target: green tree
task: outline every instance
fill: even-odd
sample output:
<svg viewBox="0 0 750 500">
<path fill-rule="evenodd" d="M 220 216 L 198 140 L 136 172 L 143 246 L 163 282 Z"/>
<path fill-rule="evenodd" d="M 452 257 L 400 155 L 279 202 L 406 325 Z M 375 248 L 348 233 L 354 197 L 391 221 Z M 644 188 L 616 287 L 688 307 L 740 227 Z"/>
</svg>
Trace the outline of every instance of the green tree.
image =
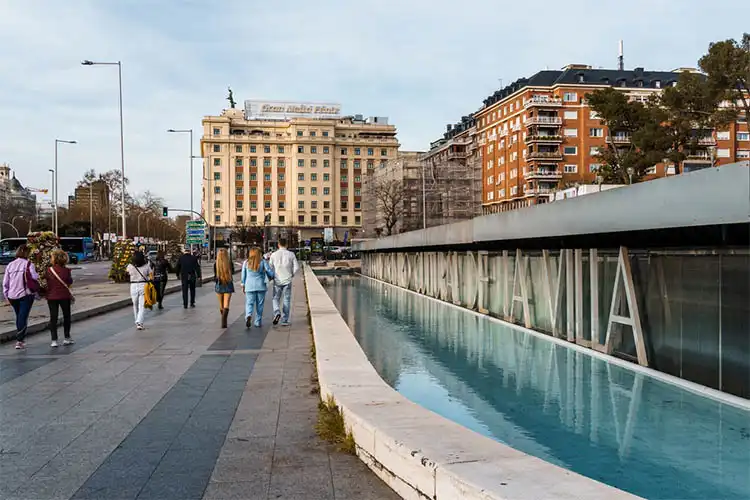
<svg viewBox="0 0 750 500">
<path fill-rule="evenodd" d="M 727 120 L 733 113 L 735 121 L 740 111 L 744 112 L 745 120 L 750 120 L 750 72 L 750 34 L 745 32 L 740 43 L 733 39 L 711 43 L 707 54 L 699 60 L 699 67 L 707 76 L 707 83 L 711 91 L 719 95 L 722 99 L 737 104 L 731 108 L 718 110 L 718 120 Z"/>
</svg>

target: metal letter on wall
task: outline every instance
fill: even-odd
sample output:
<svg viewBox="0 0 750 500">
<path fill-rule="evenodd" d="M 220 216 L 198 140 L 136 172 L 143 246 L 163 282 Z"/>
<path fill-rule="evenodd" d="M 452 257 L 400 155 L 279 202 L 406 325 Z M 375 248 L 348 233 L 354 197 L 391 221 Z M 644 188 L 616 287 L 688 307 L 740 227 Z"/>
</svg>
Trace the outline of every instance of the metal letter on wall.
<svg viewBox="0 0 750 500">
<path fill-rule="evenodd" d="M 516 253 L 514 276 L 512 294 L 512 299 L 509 316 L 506 320 L 513 322 L 513 311 L 515 302 L 520 302 L 522 306 L 524 322 L 525 328 L 531 328 L 532 326 L 529 307 L 527 282 L 528 270 L 528 256 L 523 256 L 521 250 L 517 248 Z M 520 296 L 515 292 L 520 288 Z"/>
<path fill-rule="evenodd" d="M 469 309 L 475 309 L 477 302 L 477 297 L 479 290 L 479 270 L 475 254 L 471 251 L 466 251 L 464 271 L 462 274 L 464 278 L 464 288 L 466 292 L 465 302 L 464 306 Z"/>
<path fill-rule="evenodd" d="M 459 256 L 458 252 L 451 252 L 450 266 L 451 284 L 450 282 L 451 296 L 451 301 L 456 305 L 461 305 L 460 291 L 459 272 Z"/>
<path fill-rule="evenodd" d="M 489 269 L 489 256 L 487 251 L 478 251 L 479 267 L 477 302 L 478 311 L 483 314 L 488 314 L 489 310 L 486 302 L 489 296 L 489 286 L 490 282 Z"/>
<path fill-rule="evenodd" d="M 448 302 L 448 252 L 436 252 L 437 264 L 437 289 L 438 295 L 435 296 L 440 299 Z"/>
<path fill-rule="evenodd" d="M 612 343 L 613 324 L 631 326 L 639 364 L 648 367 L 648 361 L 639 311 L 628 252 L 626 247 L 620 247 L 616 273 L 615 277 L 612 301 L 608 321 L 605 344 L 606 354 L 612 354 L 614 347 Z M 628 317 L 617 314 L 622 292 L 620 284 L 622 279 L 628 313 Z"/>
<path fill-rule="evenodd" d="M 591 341 L 585 338 L 583 321 L 584 315 L 583 284 L 583 251 L 580 249 L 576 249 L 574 254 L 575 258 L 575 312 L 576 316 L 575 321 L 575 342 L 586 347 L 591 347 Z"/>
<path fill-rule="evenodd" d="M 555 275 L 551 259 L 548 250 L 542 250 L 542 266 L 543 276 L 552 326 L 552 334 L 556 337 L 560 336 L 559 321 L 562 299 L 562 288 L 564 273 L 564 269 L 563 265 L 566 250 L 562 250 L 558 259 L 558 268 Z"/>
<path fill-rule="evenodd" d="M 501 285 L 502 295 L 503 317 L 507 319 L 512 315 L 510 309 L 512 305 L 512 299 L 508 290 L 508 277 L 509 273 L 508 264 L 509 256 L 507 250 L 502 251 L 501 266 L 502 281 Z"/>
</svg>

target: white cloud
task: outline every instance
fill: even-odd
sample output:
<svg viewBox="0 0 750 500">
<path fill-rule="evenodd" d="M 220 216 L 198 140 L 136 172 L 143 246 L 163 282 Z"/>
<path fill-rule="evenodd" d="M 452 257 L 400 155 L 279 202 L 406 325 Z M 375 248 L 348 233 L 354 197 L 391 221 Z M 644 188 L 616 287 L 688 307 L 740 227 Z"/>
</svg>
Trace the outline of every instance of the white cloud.
<svg viewBox="0 0 750 500">
<path fill-rule="evenodd" d="M 123 60 L 126 167 L 133 191 L 154 190 L 172 206 L 189 204 L 187 138 L 165 133 L 167 128 L 194 128 L 197 155 L 202 116 L 219 112 L 225 105 L 226 87 L 231 84 L 239 101 L 250 98 L 341 101 L 346 112 L 391 117 L 404 149 L 424 149 L 443 132 L 444 125 L 476 110 L 502 79 L 506 83 L 548 67 L 555 68 L 573 62 L 612 67 L 616 61 L 617 39 L 625 38 L 626 65 L 660 69 L 694 65 L 711 40 L 740 36 L 750 9 L 744 2 L 729 16 L 699 0 L 682 0 L 679 12 L 669 0 L 633 0 L 626 5 L 608 0 L 537 1 L 533 4 L 492 0 L 408 0 L 350 1 L 346 0 L 269 2 L 186 0 L 176 2 L 69 0 L 4 0 L 0 5 L 0 162 L 9 161 L 23 183 L 43 188 L 48 182 L 47 168 L 52 167 L 55 137 L 78 140 L 80 144 L 60 149 L 60 195 L 71 190 L 86 169 L 106 170 L 119 167 L 116 69 L 112 67 L 80 67 L 80 59 Z M 195 206 L 199 206 L 201 164 L 195 163 Z"/>
</svg>

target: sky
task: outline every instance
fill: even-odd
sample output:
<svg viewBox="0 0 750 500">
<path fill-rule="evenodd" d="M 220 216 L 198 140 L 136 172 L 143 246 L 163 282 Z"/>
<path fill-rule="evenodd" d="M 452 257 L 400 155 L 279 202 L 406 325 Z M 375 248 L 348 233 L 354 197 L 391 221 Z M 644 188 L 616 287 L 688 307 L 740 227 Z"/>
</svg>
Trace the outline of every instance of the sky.
<svg viewBox="0 0 750 500">
<path fill-rule="evenodd" d="M 81 67 L 80 60 L 122 61 L 126 175 L 130 180 L 129 191 L 135 196 L 149 189 L 171 207 L 190 207 L 189 136 L 167 133 L 166 129 L 195 129 L 194 152 L 198 156 L 202 116 L 219 114 L 227 105 L 227 86 L 231 86 L 239 108 L 246 99 L 340 102 L 343 113 L 387 117 L 396 125 L 403 150 L 424 150 L 444 133 L 445 126 L 479 109 L 484 98 L 505 84 L 543 69 L 558 69 L 570 62 L 610 68 L 616 67 L 618 40 L 624 39 L 626 69 L 639 66 L 654 70 L 695 67 L 711 41 L 741 37 L 750 16 L 750 1 L 730 0 L 720 4 L 696 0 L 581 0 L 520 2 L 504 0 L 350 0 L 288 1 L 224 0 L 0 0 L 0 163 L 9 163 L 23 185 L 47 189 L 54 164 L 54 139 L 77 140 L 77 145 L 59 145 L 59 199 L 64 202 L 86 170 L 106 171 L 120 168 L 117 66 Z M 194 162 L 194 206 L 200 210 L 201 161 Z"/>
</svg>

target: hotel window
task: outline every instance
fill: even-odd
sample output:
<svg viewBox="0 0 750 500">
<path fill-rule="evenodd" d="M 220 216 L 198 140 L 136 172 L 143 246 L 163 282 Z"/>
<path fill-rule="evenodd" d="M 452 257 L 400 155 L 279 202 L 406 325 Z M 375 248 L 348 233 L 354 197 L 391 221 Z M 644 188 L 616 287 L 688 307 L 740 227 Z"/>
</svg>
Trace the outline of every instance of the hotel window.
<svg viewBox="0 0 750 500">
<path fill-rule="evenodd" d="M 284 146 L 280 145 L 279 145 L 277 149 L 279 154 L 283 154 L 285 151 Z"/>
<path fill-rule="evenodd" d="M 355 223 L 356 225 L 360 225 L 361 223 L 361 216 L 357 215 L 355 215 Z"/>
<path fill-rule="evenodd" d="M 720 131 L 716 133 L 717 137 L 717 140 L 729 140 L 730 138 L 730 132 L 728 131 Z"/>
<path fill-rule="evenodd" d="M 324 221 L 324 225 L 329 225 L 330 223 L 330 216 L 328 215 L 324 215 L 323 219 Z"/>
<path fill-rule="evenodd" d="M 242 181 L 243 179 L 243 174 L 241 173 L 236 173 L 236 181 Z"/>
<path fill-rule="evenodd" d="M 347 188 L 343 188 L 342 190 L 341 188 L 341 196 L 348 196 L 348 190 Z"/>
<path fill-rule="evenodd" d="M 250 161 L 250 166 L 255 167 L 257 166 L 257 159 L 255 158 L 251 158 Z"/>
<path fill-rule="evenodd" d="M 317 152 L 317 147 L 315 146 L 311 146 L 310 151 L 311 154 L 316 154 Z"/>
<path fill-rule="evenodd" d="M 298 167 L 303 167 L 305 166 L 305 162 L 304 159 L 298 159 Z"/>
<path fill-rule="evenodd" d="M 266 187 L 265 189 L 264 187 L 264 194 L 267 195 L 271 195 L 271 189 L 270 187 Z"/>
<path fill-rule="evenodd" d="M 490 143 L 488 147 L 488 153 L 492 153 L 494 150 L 494 143 Z"/>
<path fill-rule="evenodd" d="M 329 148 L 328 146 L 324 146 L 323 148 L 323 152 L 324 154 L 328 154 L 329 152 Z"/>
<path fill-rule="evenodd" d="M 243 209 L 243 201 L 241 200 L 236 200 L 236 208 L 239 209 Z"/>
<path fill-rule="evenodd" d="M 564 136 L 567 137 L 577 137 L 577 134 L 578 130 L 574 128 L 568 128 L 564 129 Z"/>
<path fill-rule="evenodd" d="M 590 137 L 603 137 L 603 129 L 601 128 L 590 128 Z"/>
<path fill-rule="evenodd" d="M 235 163 L 236 166 L 243 166 L 243 162 L 242 158 L 236 158 Z"/>
<path fill-rule="evenodd" d="M 242 153 L 242 147 L 241 145 L 237 145 L 236 147 L 235 145 L 235 149 L 236 153 Z"/>
<path fill-rule="evenodd" d="M 589 165 L 589 170 L 591 173 L 598 172 L 601 168 L 601 164 L 597 164 L 595 163 Z"/>
<path fill-rule="evenodd" d="M 317 181 L 317 175 L 318 174 L 315 173 L 311 174 L 311 181 Z"/>
<path fill-rule="evenodd" d="M 323 208 L 326 209 L 330 209 L 330 201 L 324 201 L 323 204 Z"/>
<path fill-rule="evenodd" d="M 220 135 L 221 131 L 219 128 L 213 128 L 213 135 Z"/>
<path fill-rule="evenodd" d="M 510 161 L 516 161 L 518 156 L 518 153 L 516 152 L 512 152 L 510 155 Z"/>
<path fill-rule="evenodd" d="M 341 155 L 347 155 L 347 148 L 341 148 Z"/>
<path fill-rule="evenodd" d="M 280 187 L 279 189 L 278 187 L 278 194 L 281 195 L 285 195 L 285 189 L 284 187 Z"/>
<path fill-rule="evenodd" d="M 323 176 L 323 181 L 326 182 L 330 181 L 330 174 L 326 173 L 324 173 Z"/>
<path fill-rule="evenodd" d="M 510 192 L 511 196 L 517 195 L 518 191 L 518 187 L 517 186 L 513 186 L 510 188 Z"/>
<path fill-rule="evenodd" d="M 517 170 L 518 169 L 514 168 L 510 170 L 510 178 L 513 179 L 517 177 Z"/>
<path fill-rule="evenodd" d="M 316 135 L 316 131 L 310 131 L 309 133 L 310 137 L 315 137 Z"/>
<path fill-rule="evenodd" d="M 738 132 L 737 135 L 737 140 L 740 141 L 750 141 L 750 133 L 746 132 Z"/>
<path fill-rule="evenodd" d="M 354 178 L 354 182 L 357 183 L 361 182 L 361 177 L 360 175 L 356 175 Z"/>
<path fill-rule="evenodd" d="M 217 223 L 217 224 L 221 222 L 221 218 L 220 215 L 215 215 L 214 218 L 215 223 Z"/>
<path fill-rule="evenodd" d="M 489 185 L 493 184 L 494 180 L 494 176 L 488 176 L 487 179 L 486 183 Z"/>
<path fill-rule="evenodd" d="M 221 173 L 219 172 L 215 172 L 214 175 L 214 180 L 216 181 L 221 180 Z"/>
<path fill-rule="evenodd" d="M 298 173 L 298 181 L 304 181 L 305 179 L 305 174 L 303 173 Z"/>
<path fill-rule="evenodd" d="M 504 198 L 505 196 L 505 188 L 500 188 L 502 189 L 498 190 L 498 197 Z"/>
<path fill-rule="evenodd" d="M 311 187 L 310 193 L 311 195 L 316 196 L 317 194 L 317 187 Z"/>
<path fill-rule="evenodd" d="M 739 159 L 746 159 L 750 158 L 750 150 L 737 150 L 736 157 Z"/>
<path fill-rule="evenodd" d="M 380 168 L 384 168 L 387 164 L 387 161 L 385 160 L 381 160 L 380 163 Z"/>
<path fill-rule="evenodd" d="M 236 195 L 242 195 L 243 193 L 243 188 L 241 187 L 236 187 Z"/>
<path fill-rule="evenodd" d="M 215 186 L 214 189 L 214 194 L 220 194 L 221 192 L 221 187 L 219 186 Z"/>
<path fill-rule="evenodd" d="M 361 208 L 361 202 L 358 202 L 358 201 L 354 203 L 354 209 L 356 210 L 360 210 Z"/>
<path fill-rule="evenodd" d="M 311 202 L 311 209 L 317 209 L 317 206 L 318 202 L 314 200 L 312 201 Z"/>
<path fill-rule="evenodd" d="M 324 187 L 323 190 L 323 195 L 329 195 L 330 193 L 330 188 L 326 187 Z"/>
<path fill-rule="evenodd" d="M 305 224 L 305 216 L 303 215 L 299 215 L 298 218 L 298 223 L 301 224 Z"/>
<path fill-rule="evenodd" d="M 368 156 L 372 156 L 374 155 L 374 151 L 373 148 L 368 148 L 367 153 Z"/>
<path fill-rule="evenodd" d="M 381 156 L 387 156 L 388 154 L 388 150 L 386 149 L 381 149 Z"/>
<path fill-rule="evenodd" d="M 250 179 L 251 181 L 255 181 L 257 180 L 257 176 L 256 173 L 251 173 L 250 175 Z"/>
<path fill-rule="evenodd" d="M 498 160 L 498 165 L 504 165 L 505 161 L 505 157 L 503 156 L 501 156 Z"/>
<path fill-rule="evenodd" d="M 324 137 L 328 137 L 329 136 L 329 132 L 327 131 L 323 131 L 323 133 L 322 133 Z"/>
<path fill-rule="evenodd" d="M 236 221 L 238 224 L 242 224 L 243 222 L 243 216 L 241 215 L 237 215 L 236 217 Z"/>
<path fill-rule="evenodd" d="M 347 182 L 348 180 L 348 176 L 346 175 L 341 175 L 340 181 L 343 182 Z"/>
<path fill-rule="evenodd" d="M 265 200 L 264 203 L 264 208 L 266 209 L 270 209 L 271 207 L 271 201 L 269 200 Z"/>
<path fill-rule="evenodd" d="M 317 168 L 317 160 L 315 159 L 311 159 L 310 163 L 310 167 L 313 168 Z"/>
<path fill-rule="evenodd" d="M 285 201 L 279 201 L 278 204 L 278 208 L 281 210 L 285 210 Z"/>
<path fill-rule="evenodd" d="M 263 166 L 266 167 L 271 167 L 271 159 L 269 158 L 265 158 L 263 162 Z"/>
<path fill-rule="evenodd" d="M 215 200 L 214 203 L 214 208 L 218 209 L 221 208 L 221 201 L 219 200 Z"/>
<path fill-rule="evenodd" d="M 342 225 L 347 225 L 348 223 L 348 218 L 347 216 L 343 216 L 341 217 Z M 344 208 L 342 205 L 342 209 L 344 209 Z M 343 203 L 341 204 L 343 205 Z"/>
<path fill-rule="evenodd" d="M 718 148 L 717 150 L 716 148 L 716 153 L 717 157 L 722 158 L 729 158 L 730 156 L 730 150 L 727 148 Z"/>
<path fill-rule="evenodd" d="M 303 187 L 298 187 L 298 194 L 300 195 L 304 195 L 305 191 L 305 188 Z"/>
<path fill-rule="evenodd" d="M 575 164 L 566 164 L 564 167 L 564 173 L 577 173 L 577 165 Z"/>
<path fill-rule="evenodd" d="M 564 114 L 564 119 L 569 120 L 573 120 L 577 119 L 577 111 L 565 111 Z"/>
<path fill-rule="evenodd" d="M 285 222 L 285 216 L 283 215 L 279 215 L 278 217 L 278 221 L 280 224 L 284 224 Z"/>
<path fill-rule="evenodd" d="M 304 136 L 303 135 L 303 131 L 299 130 L 297 132 L 297 136 L 300 137 Z"/>
<path fill-rule="evenodd" d="M 317 215 L 311 215 L 311 224 L 313 225 L 317 225 Z"/>
<path fill-rule="evenodd" d="M 256 208 L 257 210 L 257 201 L 251 201 L 251 209 L 255 210 Z M 255 216 L 252 216 L 251 219 L 252 222 L 255 222 Z"/>
<path fill-rule="evenodd" d="M 251 187 L 250 190 L 250 194 L 253 195 L 257 195 L 257 188 L 255 187 Z"/>
<path fill-rule="evenodd" d="M 374 161 L 372 160 L 368 160 L 367 163 L 367 169 L 369 170 L 373 170 L 374 168 Z"/>
<path fill-rule="evenodd" d="M 284 168 L 285 166 L 285 160 L 283 159 L 278 159 L 277 162 L 277 166 L 280 168 Z"/>
<path fill-rule="evenodd" d="M 501 183 L 502 182 L 505 180 L 505 173 L 503 172 L 502 171 L 499 175 L 498 179 Z"/>
<path fill-rule="evenodd" d="M 577 147 L 575 146 L 565 146 L 564 149 L 564 154 L 567 155 L 576 155 L 577 153 Z"/>
<path fill-rule="evenodd" d="M 490 201 L 494 199 L 494 191 L 493 193 L 492 191 L 487 193 L 487 200 Z"/>
<path fill-rule="evenodd" d="M 252 153 L 256 153 L 256 147 L 255 145 L 251 145 L 250 148 L 250 152 Z"/>
<path fill-rule="evenodd" d="M 577 93 L 573 92 L 565 92 L 563 96 L 563 101 L 568 102 L 577 102 L 578 98 Z"/>
<path fill-rule="evenodd" d="M 488 170 L 493 168 L 493 160 L 488 160 L 487 164 L 487 168 Z"/>
<path fill-rule="evenodd" d="M 257 223 L 257 216 L 253 215 L 252 214 L 250 221 L 252 223 Z M 254 209 L 258 207 L 254 206 L 252 208 Z M 253 201 L 253 205 L 255 205 L 254 203 Z"/>
<path fill-rule="evenodd" d="M 358 148 L 354 148 L 354 155 L 356 156 L 360 156 L 361 154 L 361 149 L 357 147 Z"/>
<path fill-rule="evenodd" d="M 600 147 L 595 146 L 591 146 L 593 147 L 590 147 L 590 155 L 592 156 L 596 156 L 600 154 Z"/>
<path fill-rule="evenodd" d="M 271 153 L 271 149 L 270 146 L 266 145 L 265 147 L 264 145 L 264 152 L 265 154 L 269 154 Z"/>
<path fill-rule="evenodd" d="M 354 191 L 354 196 L 361 196 L 361 189 L 357 188 L 355 188 Z"/>
<path fill-rule="evenodd" d="M 299 200 L 298 203 L 298 209 L 304 209 L 305 207 L 305 202 L 303 200 Z"/>
<path fill-rule="evenodd" d="M 304 146 L 298 146 L 298 153 L 304 153 Z"/>
<path fill-rule="evenodd" d="M 325 168 L 329 168 L 330 166 L 330 161 L 328 159 L 324 159 L 326 160 L 323 160 L 323 167 Z"/>
<path fill-rule="evenodd" d="M 589 114 L 590 115 L 590 119 L 594 120 L 595 119 L 600 119 L 600 115 L 595 111 L 591 110 Z"/>
<path fill-rule="evenodd" d="M 347 169 L 347 160 L 341 160 L 340 165 L 340 169 L 345 170 Z"/>
<path fill-rule="evenodd" d="M 361 164 L 360 160 L 354 160 L 353 164 L 353 168 L 355 169 L 359 169 L 361 168 Z"/>
<path fill-rule="evenodd" d="M 221 159 L 219 158 L 214 158 L 214 163 L 213 161 L 214 166 L 221 166 Z"/>
<path fill-rule="evenodd" d="M 271 180 L 271 175 L 270 173 L 266 173 L 265 175 L 264 173 L 264 179 L 265 181 L 270 182 Z"/>
</svg>

